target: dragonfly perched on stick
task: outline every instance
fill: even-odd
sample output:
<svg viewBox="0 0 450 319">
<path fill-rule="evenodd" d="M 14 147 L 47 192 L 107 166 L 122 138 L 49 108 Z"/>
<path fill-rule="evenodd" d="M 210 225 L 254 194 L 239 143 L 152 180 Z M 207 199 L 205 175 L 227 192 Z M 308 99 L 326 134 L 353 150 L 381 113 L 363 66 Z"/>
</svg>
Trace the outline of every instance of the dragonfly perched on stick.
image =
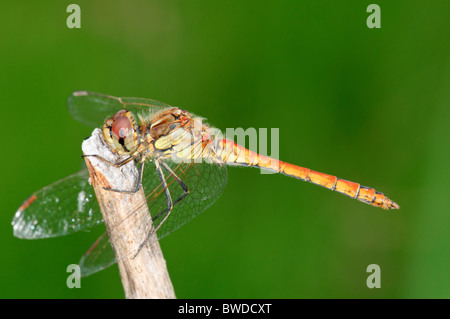
<svg viewBox="0 0 450 319">
<path fill-rule="evenodd" d="M 221 132 L 205 123 L 203 118 L 194 115 L 185 110 L 155 100 L 139 98 L 123 98 L 85 91 L 76 91 L 69 98 L 69 109 L 73 117 L 88 125 L 96 127 L 103 121 L 102 133 L 104 140 L 113 153 L 121 156 L 121 160 L 114 162 L 95 154 L 85 154 L 86 156 L 95 157 L 113 167 L 121 167 L 131 162 L 135 162 L 138 169 L 137 183 L 127 188 L 109 188 L 111 192 L 134 193 L 143 188 L 145 192 L 152 220 L 159 239 L 169 234 L 208 208 L 222 193 L 227 181 L 227 166 L 242 166 L 266 169 L 312 183 L 343 194 L 367 204 L 385 209 L 398 209 L 399 205 L 380 192 L 372 188 L 258 154 L 223 137 Z M 38 191 L 26 200 L 18 210 L 13 220 L 14 235 L 18 237 L 32 239 L 60 236 L 87 229 L 103 222 L 92 188 L 88 182 L 89 172 L 83 170 Z M 107 236 L 102 236 L 84 257 L 87 265 L 90 256 L 97 256 L 95 263 L 89 265 L 89 273 L 100 270 L 114 262 L 114 255 L 103 252 L 109 248 Z"/>
</svg>

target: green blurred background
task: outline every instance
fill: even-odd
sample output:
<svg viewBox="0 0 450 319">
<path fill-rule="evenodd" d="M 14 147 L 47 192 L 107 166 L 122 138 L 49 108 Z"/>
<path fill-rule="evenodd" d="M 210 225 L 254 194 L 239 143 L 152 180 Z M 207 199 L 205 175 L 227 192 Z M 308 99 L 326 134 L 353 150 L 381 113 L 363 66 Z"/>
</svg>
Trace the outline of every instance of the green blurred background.
<svg viewBox="0 0 450 319">
<path fill-rule="evenodd" d="M 77 262 L 102 229 L 54 239 L 30 241 L 13 238 L 10 222 L 19 205 L 34 191 L 81 169 L 81 142 L 92 130 L 71 119 L 65 102 L 73 90 L 91 90 L 118 96 L 148 97 L 182 107 L 205 117 L 217 128 L 280 128 L 280 159 L 377 188 L 402 205 L 399 211 L 386 212 L 333 192 L 285 176 L 261 175 L 258 169 L 229 168 L 229 182 L 223 196 L 203 214 L 160 242 L 178 298 L 450 298 L 449 166 L 450 110 L 450 1 L 376 1 L 381 9 L 381 30 L 366 27 L 368 1 L 159 1 L 76 1 L 81 8 L 81 29 L 66 28 L 66 7 L 72 2 L 52 1 L 2 3 L 0 66 L 2 125 L 0 241 L 1 239 L 0 298 L 124 298 L 117 266 L 82 280 L 81 289 L 66 288 L 66 265 Z M 381 268 L 381 289 L 367 289 L 367 265 L 378 264 Z"/>
</svg>

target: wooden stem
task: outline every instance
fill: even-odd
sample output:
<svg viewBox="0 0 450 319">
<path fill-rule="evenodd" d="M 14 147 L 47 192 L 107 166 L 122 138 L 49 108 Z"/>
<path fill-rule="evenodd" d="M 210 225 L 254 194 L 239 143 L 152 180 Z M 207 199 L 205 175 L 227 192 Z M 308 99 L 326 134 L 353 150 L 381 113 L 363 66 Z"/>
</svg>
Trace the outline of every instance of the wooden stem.
<svg viewBox="0 0 450 319">
<path fill-rule="evenodd" d="M 126 194 L 103 189 L 104 187 L 125 190 L 133 190 L 137 182 L 137 169 L 133 161 L 119 168 L 113 166 L 102 160 L 92 156 L 87 156 L 85 159 L 90 173 L 91 179 L 103 216 L 104 221 L 117 261 L 126 298 L 176 298 L 172 284 L 166 267 L 166 263 L 155 234 L 150 243 L 144 246 L 137 256 L 135 256 L 139 246 L 143 243 L 153 227 L 142 187 L 136 194 Z M 84 141 L 82 146 L 83 154 L 87 155 L 97 155 L 114 163 L 119 162 L 119 156 L 113 153 L 105 143 L 100 129 L 96 129 L 90 138 Z"/>
</svg>

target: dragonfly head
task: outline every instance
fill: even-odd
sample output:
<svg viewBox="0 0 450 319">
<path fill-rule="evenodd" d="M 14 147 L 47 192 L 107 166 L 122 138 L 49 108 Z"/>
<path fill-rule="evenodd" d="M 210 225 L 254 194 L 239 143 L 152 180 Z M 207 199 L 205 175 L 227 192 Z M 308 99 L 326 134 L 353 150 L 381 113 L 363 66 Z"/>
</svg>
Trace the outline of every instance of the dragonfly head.
<svg viewBox="0 0 450 319">
<path fill-rule="evenodd" d="M 105 140 L 111 150 L 121 156 L 125 155 L 129 155 L 135 151 L 138 146 L 138 142 L 136 128 L 136 122 L 134 117 L 130 111 L 126 110 L 121 110 L 115 114 L 112 118 L 107 119 L 102 129 Z"/>
</svg>

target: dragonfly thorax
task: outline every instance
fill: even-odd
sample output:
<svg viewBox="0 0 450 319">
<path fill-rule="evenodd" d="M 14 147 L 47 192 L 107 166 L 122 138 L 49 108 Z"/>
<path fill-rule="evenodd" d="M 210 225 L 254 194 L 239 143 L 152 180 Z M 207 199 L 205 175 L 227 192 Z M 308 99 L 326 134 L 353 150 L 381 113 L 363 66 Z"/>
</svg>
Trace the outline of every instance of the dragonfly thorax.
<svg viewBox="0 0 450 319">
<path fill-rule="evenodd" d="M 153 140 L 157 140 L 162 137 L 165 136 L 178 129 L 188 127 L 191 120 L 191 116 L 188 112 L 178 108 L 174 107 L 160 112 L 155 115 L 150 121 L 148 128 L 145 130 L 148 130 Z"/>
</svg>

